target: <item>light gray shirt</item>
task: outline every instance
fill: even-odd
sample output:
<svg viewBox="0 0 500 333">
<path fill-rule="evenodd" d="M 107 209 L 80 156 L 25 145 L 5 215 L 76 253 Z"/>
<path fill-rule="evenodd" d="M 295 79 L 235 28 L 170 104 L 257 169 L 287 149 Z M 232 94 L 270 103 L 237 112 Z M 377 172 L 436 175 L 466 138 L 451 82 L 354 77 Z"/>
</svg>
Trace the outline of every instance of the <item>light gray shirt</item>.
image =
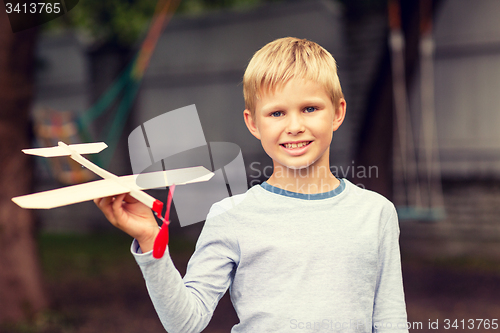
<svg viewBox="0 0 500 333">
<path fill-rule="evenodd" d="M 265 183 L 251 188 L 244 194 L 225 199 L 212 206 L 183 279 L 175 268 L 167 251 L 163 258 L 155 260 L 150 252 L 142 254 L 136 240 L 132 245 L 132 251 L 143 273 L 150 296 L 162 323 L 168 332 L 201 332 L 208 324 L 218 302 L 229 287 L 232 302 L 240 321 L 230 332 L 408 332 L 400 262 L 398 220 L 393 204 L 379 194 L 359 188 L 343 178 L 339 187 L 330 192 L 310 195 L 288 192 Z"/>
</svg>

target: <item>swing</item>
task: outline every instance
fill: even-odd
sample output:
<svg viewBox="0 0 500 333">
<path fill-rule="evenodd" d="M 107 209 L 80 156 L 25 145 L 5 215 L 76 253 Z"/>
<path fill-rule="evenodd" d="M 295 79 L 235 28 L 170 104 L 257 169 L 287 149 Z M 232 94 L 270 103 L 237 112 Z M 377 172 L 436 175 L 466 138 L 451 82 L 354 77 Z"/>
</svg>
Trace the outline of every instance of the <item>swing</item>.
<svg viewBox="0 0 500 333">
<path fill-rule="evenodd" d="M 434 106 L 434 87 L 432 23 L 432 0 L 421 1 L 420 44 L 421 119 L 420 144 L 415 141 L 406 88 L 404 49 L 404 35 L 401 28 L 399 0 L 389 0 L 389 16 L 391 59 L 393 78 L 394 112 L 393 171 L 394 199 L 399 218 L 403 220 L 436 221 L 444 219 L 446 215 L 444 207 L 438 151 L 438 146 Z"/>
</svg>

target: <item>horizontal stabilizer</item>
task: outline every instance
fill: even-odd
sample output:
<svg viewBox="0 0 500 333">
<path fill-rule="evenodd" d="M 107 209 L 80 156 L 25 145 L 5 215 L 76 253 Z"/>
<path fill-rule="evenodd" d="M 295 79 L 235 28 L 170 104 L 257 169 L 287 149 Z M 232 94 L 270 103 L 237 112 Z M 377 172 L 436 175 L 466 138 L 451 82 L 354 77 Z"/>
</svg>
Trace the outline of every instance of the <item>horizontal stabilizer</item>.
<svg viewBox="0 0 500 333">
<path fill-rule="evenodd" d="M 27 149 L 21 150 L 26 154 L 48 157 L 65 156 L 69 156 L 70 154 L 67 150 L 59 146 L 54 146 L 56 147 L 41 148 Z M 69 145 L 69 148 L 75 151 L 80 154 L 88 154 L 99 153 L 108 146 L 103 142 L 98 142 L 96 143 L 91 143 L 75 144 Z"/>
</svg>

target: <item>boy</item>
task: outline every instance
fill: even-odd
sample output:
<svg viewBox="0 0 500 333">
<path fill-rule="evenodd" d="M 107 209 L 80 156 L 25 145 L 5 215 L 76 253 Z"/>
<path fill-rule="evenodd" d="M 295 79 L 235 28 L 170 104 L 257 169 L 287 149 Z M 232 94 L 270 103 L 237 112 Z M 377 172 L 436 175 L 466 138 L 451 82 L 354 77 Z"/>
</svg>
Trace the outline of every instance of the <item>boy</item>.
<svg viewBox="0 0 500 333">
<path fill-rule="evenodd" d="M 228 288 L 240 322 L 232 328 L 232 332 L 294 332 L 298 329 L 317 332 L 407 332 L 398 240 L 399 232 L 397 216 L 393 205 L 380 195 L 361 189 L 344 179 L 338 179 L 330 172 L 329 149 L 333 134 L 343 122 L 346 108 L 333 57 L 315 42 L 293 38 L 282 38 L 268 44 L 256 53 L 248 65 L 243 79 L 245 103 L 244 120 L 251 133 L 260 140 L 265 151 L 273 160 L 273 174 L 265 183 L 250 188 L 245 194 L 224 200 L 212 206 L 183 281 L 167 254 L 159 260 L 153 259 L 151 249 L 159 229 L 149 209 L 128 196 L 99 199 L 95 202 L 112 223 L 135 238 L 132 251 L 144 275 L 150 296 L 167 332 L 200 332 L 206 327 L 218 302 Z"/>
</svg>

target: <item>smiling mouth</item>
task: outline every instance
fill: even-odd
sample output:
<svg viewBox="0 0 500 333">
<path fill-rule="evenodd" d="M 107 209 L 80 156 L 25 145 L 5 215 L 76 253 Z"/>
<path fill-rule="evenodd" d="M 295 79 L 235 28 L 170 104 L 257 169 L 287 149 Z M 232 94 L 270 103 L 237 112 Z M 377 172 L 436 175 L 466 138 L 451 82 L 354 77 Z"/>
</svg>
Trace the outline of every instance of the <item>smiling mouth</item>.
<svg viewBox="0 0 500 333">
<path fill-rule="evenodd" d="M 296 149 L 301 148 L 310 144 L 313 141 L 303 141 L 305 142 L 293 143 L 285 143 L 280 145 L 284 147 L 284 148 L 291 149 Z"/>
</svg>

